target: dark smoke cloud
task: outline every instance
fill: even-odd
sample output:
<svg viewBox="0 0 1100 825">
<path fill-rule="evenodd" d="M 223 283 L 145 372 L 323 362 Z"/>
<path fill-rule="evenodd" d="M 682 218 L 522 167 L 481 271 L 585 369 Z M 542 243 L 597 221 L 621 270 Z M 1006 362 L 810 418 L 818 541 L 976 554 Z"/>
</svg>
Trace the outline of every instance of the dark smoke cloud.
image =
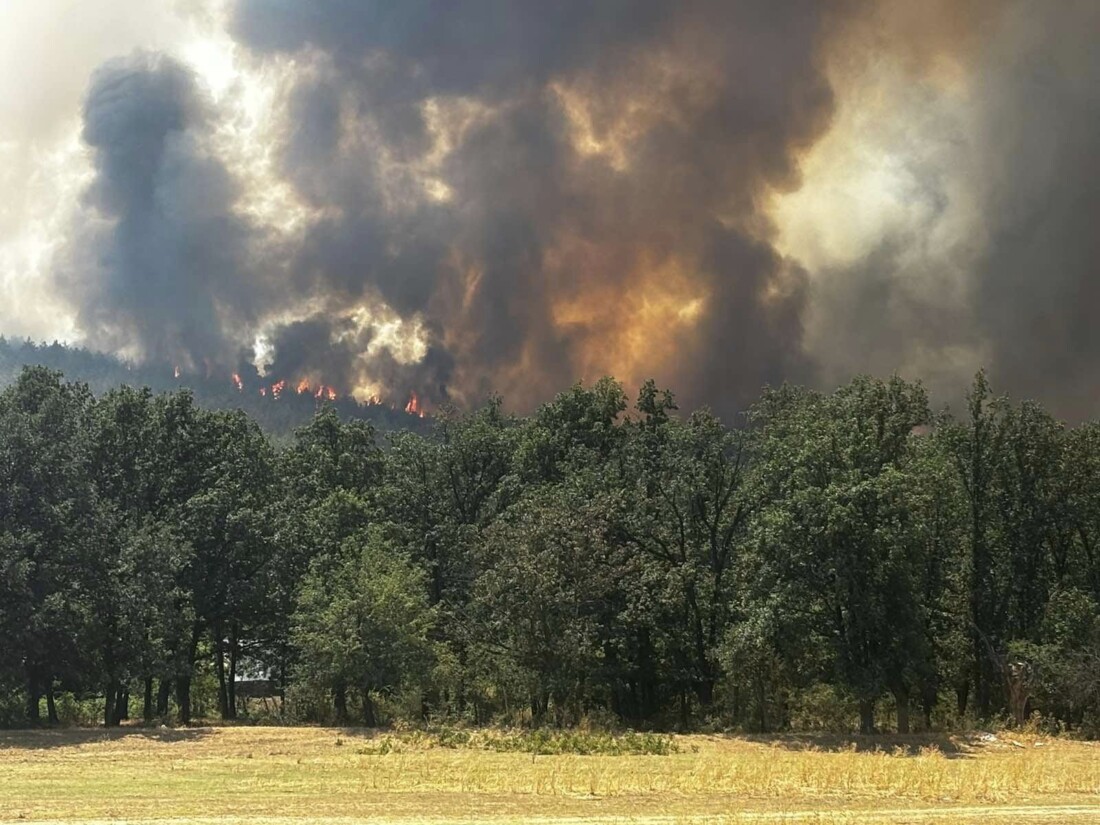
<svg viewBox="0 0 1100 825">
<path fill-rule="evenodd" d="M 769 6 L 758 2 L 304 3 L 241 0 L 234 11 L 233 33 L 259 55 L 293 54 L 313 68 L 290 95 L 282 153 L 283 173 L 307 202 L 327 210 L 289 264 L 299 290 L 327 295 L 336 304 L 380 300 L 407 318 L 418 312 L 434 332 L 433 356 L 419 367 L 431 398 L 444 386 L 468 400 L 495 389 L 522 407 L 576 380 L 614 371 L 633 381 L 653 371 L 695 402 L 710 401 L 729 413 L 770 380 L 808 377 L 813 371 L 799 349 L 805 274 L 773 252 L 760 202 L 764 190 L 796 182 L 795 154 L 827 125 L 832 98 L 815 59 L 823 9 L 816 1 Z M 439 139 L 433 128 L 458 136 L 434 175 L 453 195 L 442 203 L 424 197 L 414 176 Z M 569 100 L 579 101 L 596 140 L 616 141 L 619 157 L 582 151 Z M 425 114 L 434 103 L 441 126 Z M 677 323 L 684 310 L 694 322 Z"/>
<path fill-rule="evenodd" d="M 729 0 L 512 1 L 235 0 L 230 33 L 258 68 L 291 73 L 277 102 L 276 171 L 311 216 L 298 234 L 264 229 L 240 208 L 247 176 L 216 152 L 223 115 L 181 64 L 146 53 L 105 65 L 94 77 L 84 107 L 84 139 L 93 151 L 95 180 L 87 195 L 88 216 L 60 272 L 90 345 L 228 370 L 266 334 L 270 376 L 380 389 L 388 399 L 473 402 L 496 390 L 518 408 L 530 407 L 575 380 L 611 373 L 634 384 L 651 375 L 678 391 L 685 406 L 708 402 L 729 418 L 770 381 L 834 383 L 862 370 L 930 377 L 934 389 L 957 388 L 984 362 L 1004 390 L 1040 397 L 1064 416 L 1094 415 L 1100 398 L 1100 335 L 1096 331 L 1100 118 L 1100 6 L 1090 2 L 952 0 L 860 2 Z M 859 257 L 806 265 L 782 254 L 775 195 L 800 189 L 802 163 L 837 123 L 839 100 L 877 100 L 883 122 L 859 124 L 853 142 L 880 132 L 909 177 L 905 198 L 920 208 L 861 242 Z M 412 356 L 393 341 L 393 319 L 419 330 L 425 345 Z M 823 219 L 843 227 L 849 217 L 839 208 Z M 904 77 L 875 86 L 888 67 Z M 914 122 L 890 123 L 891 106 Z"/>
<path fill-rule="evenodd" d="M 983 157 L 981 173 L 988 244 L 977 268 L 974 299 L 981 329 L 991 344 L 993 375 L 1007 391 L 1048 400 L 1060 414 L 1073 418 L 1095 417 L 1100 409 L 1100 324 L 1096 318 L 1100 302 L 1100 129 L 1100 50 L 1096 47 L 1100 24 L 1100 5 L 1090 2 L 1069 2 L 1055 6 L 1030 1 L 1012 5 L 1001 22 L 998 38 L 984 54 L 978 68 L 983 79 L 981 95 L 988 105 L 982 141 L 993 150 Z"/>
<path fill-rule="evenodd" d="M 810 305 L 822 328 L 817 354 L 832 381 L 842 381 L 858 369 L 882 374 L 899 368 L 930 381 L 940 398 L 957 403 L 971 374 L 985 365 L 999 390 L 1044 401 L 1057 415 L 1076 420 L 1096 416 L 1100 406 L 1100 331 L 1095 314 L 1100 301 L 1100 237 L 1095 229 L 1100 211 L 1100 61 L 1095 44 L 1100 27 L 1100 5 L 1093 2 L 1049 3 L 1033 0 L 908 3 L 886 1 L 855 20 L 831 45 L 832 51 L 859 55 L 860 69 L 852 83 L 867 83 L 883 53 L 907 68 L 906 88 L 890 90 L 911 97 L 919 116 L 913 128 L 918 132 L 902 161 L 911 179 L 907 200 L 922 206 L 920 216 L 872 241 L 869 254 L 852 264 L 818 271 Z M 956 92 L 943 92 L 945 65 L 948 87 L 963 88 L 961 112 L 944 103 Z M 875 122 L 850 138 L 858 140 L 896 126 Z M 956 209 L 962 199 L 973 201 L 969 208 Z"/>
<path fill-rule="evenodd" d="M 271 342 L 275 355 L 273 362 L 263 365 L 267 373 L 277 377 L 289 376 L 300 377 L 316 374 L 323 376 L 346 376 L 352 374 L 357 353 L 364 351 L 370 345 L 370 330 L 358 333 L 347 319 L 334 319 L 323 314 L 311 318 L 282 325 Z"/>
<path fill-rule="evenodd" d="M 253 229 L 233 212 L 238 187 L 223 165 L 208 152 L 211 111 L 188 68 L 162 55 L 141 53 L 107 63 L 94 74 L 84 106 L 83 138 L 94 153 L 95 181 L 86 195 L 89 215 L 61 275 L 68 292 L 78 301 L 80 325 L 92 345 L 114 350 L 137 350 L 146 357 L 193 366 L 214 360 L 226 365 L 238 346 L 231 331 L 250 317 L 252 306 L 251 246 L 257 241 Z"/>
</svg>

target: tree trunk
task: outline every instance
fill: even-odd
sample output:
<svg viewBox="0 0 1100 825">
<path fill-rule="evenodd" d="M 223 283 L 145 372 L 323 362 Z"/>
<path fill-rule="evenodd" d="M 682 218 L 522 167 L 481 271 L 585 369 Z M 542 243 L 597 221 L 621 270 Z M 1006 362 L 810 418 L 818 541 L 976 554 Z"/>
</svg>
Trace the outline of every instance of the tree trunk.
<svg viewBox="0 0 1100 825">
<path fill-rule="evenodd" d="M 872 699 L 859 699 L 860 728 L 860 734 L 865 735 L 869 735 L 875 733 L 874 724 L 874 715 L 875 701 Z"/>
<path fill-rule="evenodd" d="M 153 676 L 146 676 L 144 680 L 143 703 L 143 721 L 147 723 L 151 722 L 154 717 Z"/>
<path fill-rule="evenodd" d="M 215 628 L 213 632 L 214 638 L 214 657 L 215 671 L 218 683 L 218 693 L 219 713 L 222 719 L 226 720 L 232 718 L 228 702 L 228 692 L 226 683 L 225 656 L 224 645 L 220 629 Z"/>
<path fill-rule="evenodd" d="M 237 719 L 237 704 L 235 687 L 238 656 L 239 648 L 236 629 L 231 629 L 229 652 L 229 670 L 227 682 L 227 702 L 230 713 L 230 718 Z"/>
<path fill-rule="evenodd" d="M 977 688 L 977 710 L 979 718 L 985 720 L 989 719 L 990 715 L 992 702 L 991 691 L 989 681 L 984 675 L 979 677 L 979 682 Z"/>
<path fill-rule="evenodd" d="M 115 718 L 116 724 L 129 719 L 129 691 L 128 687 L 120 685 L 117 689 Z"/>
<path fill-rule="evenodd" d="M 1013 715 L 1017 727 L 1021 727 L 1027 722 L 1027 705 L 1029 697 L 1029 686 L 1030 668 L 1025 662 L 1009 662 L 1004 665 L 1004 678 L 1009 707 Z"/>
<path fill-rule="evenodd" d="M 156 705 L 156 715 L 160 717 L 167 717 L 169 710 L 169 701 L 171 693 L 171 681 L 163 677 L 159 680 Z"/>
<path fill-rule="evenodd" d="M 40 725 L 40 703 L 41 693 L 38 681 L 33 674 L 28 677 L 27 692 L 27 703 L 26 710 L 28 722 L 33 725 Z"/>
<path fill-rule="evenodd" d="M 897 732 L 900 734 L 910 734 L 909 703 L 910 698 L 908 687 L 898 687 L 892 692 L 895 698 L 897 723 Z"/>
<path fill-rule="evenodd" d="M 54 725 L 60 724 L 56 708 L 55 695 L 52 683 L 46 687 L 46 695 L 48 715 L 48 720 L 49 724 Z"/>
<path fill-rule="evenodd" d="M 191 676 L 180 676 L 176 681 L 176 695 L 179 714 L 179 720 L 181 725 L 188 725 L 191 721 Z"/>
<path fill-rule="evenodd" d="M 365 727 L 374 728 L 378 726 L 374 702 L 371 697 L 369 689 L 363 689 L 363 715 Z"/>
<path fill-rule="evenodd" d="M 989 675 L 989 668 L 986 654 L 984 648 L 979 647 L 976 654 L 975 697 L 977 714 L 980 719 L 985 720 L 989 718 L 991 706 L 991 687 Z"/>
<path fill-rule="evenodd" d="M 191 685 L 199 643 L 203 628 L 199 621 L 192 624 L 192 631 L 187 654 L 186 665 L 187 669 L 186 674 L 177 678 L 176 683 L 177 704 L 181 724 L 186 725 L 190 724 L 192 720 Z"/>
<path fill-rule="evenodd" d="M 931 688 L 926 688 L 922 693 L 923 728 L 928 733 L 932 728 L 932 715 L 937 699 L 936 691 Z"/>
<path fill-rule="evenodd" d="M 117 715 L 117 691 L 114 683 L 110 683 L 105 687 L 104 694 L 104 725 L 107 729 L 118 725 Z"/>
<path fill-rule="evenodd" d="M 769 723 L 767 713 L 767 697 L 765 680 L 762 673 L 755 673 L 755 680 L 756 700 L 758 708 L 759 724 L 759 733 L 765 733 L 769 732 Z"/>
<path fill-rule="evenodd" d="M 956 686 L 957 714 L 960 718 L 965 716 L 967 710 L 970 685 L 969 681 L 964 681 Z"/>
<path fill-rule="evenodd" d="M 336 721 L 340 724 L 344 724 L 348 721 L 347 698 L 346 688 L 342 685 L 334 688 L 333 693 L 333 698 Z"/>
<path fill-rule="evenodd" d="M 531 700 L 532 722 L 535 727 L 539 726 L 543 723 L 549 707 L 549 699 L 547 694 L 541 692 L 532 695 Z"/>
<path fill-rule="evenodd" d="M 680 727 L 681 731 L 686 732 L 689 726 L 689 720 L 690 716 L 689 709 L 690 708 L 689 695 L 687 690 L 681 690 L 679 697 L 679 705 Z"/>
<path fill-rule="evenodd" d="M 695 687 L 696 695 L 702 709 L 709 708 L 713 701 L 715 682 L 714 678 L 708 675 L 697 681 Z"/>
</svg>

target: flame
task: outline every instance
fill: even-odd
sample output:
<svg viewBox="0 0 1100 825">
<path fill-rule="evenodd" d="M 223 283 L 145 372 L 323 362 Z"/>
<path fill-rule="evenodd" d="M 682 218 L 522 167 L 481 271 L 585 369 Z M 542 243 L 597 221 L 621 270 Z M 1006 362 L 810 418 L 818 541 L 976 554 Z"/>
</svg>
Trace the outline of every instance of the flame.
<svg viewBox="0 0 1100 825">
<path fill-rule="evenodd" d="M 177 364 L 174 368 L 174 377 L 175 379 L 179 379 L 181 375 L 181 370 L 180 368 Z"/>
<path fill-rule="evenodd" d="M 405 412 L 411 414 L 423 417 L 423 414 L 418 397 L 415 392 L 411 392 L 410 398 L 405 407 Z"/>
<path fill-rule="evenodd" d="M 238 392 L 243 392 L 243 383 L 239 374 L 237 373 L 233 373 L 232 380 Z"/>
<path fill-rule="evenodd" d="M 307 379 L 301 379 L 294 387 L 295 393 L 299 395 L 311 395 L 316 399 L 327 399 L 331 401 L 337 400 L 338 394 L 335 388 L 321 383 L 312 386 Z M 269 390 L 274 399 L 280 399 L 288 385 L 286 379 L 282 379 L 268 387 L 260 387 L 260 395 L 267 397 Z"/>
</svg>

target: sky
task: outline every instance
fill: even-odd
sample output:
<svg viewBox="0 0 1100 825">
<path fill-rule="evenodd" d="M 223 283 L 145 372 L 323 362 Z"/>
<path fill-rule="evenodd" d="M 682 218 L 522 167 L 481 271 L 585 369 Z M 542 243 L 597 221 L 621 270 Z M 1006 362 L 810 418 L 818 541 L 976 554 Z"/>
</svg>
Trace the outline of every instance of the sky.
<svg viewBox="0 0 1100 825">
<path fill-rule="evenodd" d="M 523 3 L 512 0 L 327 0 L 0 0 L 0 334 L 77 343 L 132 359 L 259 381 L 308 379 L 360 395 L 472 404 L 497 391 L 516 409 L 529 409 L 576 381 L 613 375 L 632 387 L 651 376 L 691 407 L 706 404 L 731 419 L 768 384 L 791 381 L 829 389 L 862 372 L 922 379 L 940 402 L 956 402 L 976 369 L 985 367 L 999 390 L 1037 399 L 1071 421 L 1094 417 L 1100 401 L 1100 337 L 1094 317 L 1100 296 L 1100 49 L 1100 4 L 1087 0 L 881 0 L 716 0 Z"/>
</svg>

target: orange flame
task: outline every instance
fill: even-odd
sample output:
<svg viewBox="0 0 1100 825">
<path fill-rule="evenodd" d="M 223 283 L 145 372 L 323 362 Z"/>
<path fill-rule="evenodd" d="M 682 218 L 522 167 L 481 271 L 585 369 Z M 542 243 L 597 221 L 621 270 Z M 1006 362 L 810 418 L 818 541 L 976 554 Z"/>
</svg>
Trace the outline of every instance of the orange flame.
<svg viewBox="0 0 1100 825">
<path fill-rule="evenodd" d="M 296 388 L 296 393 L 301 394 L 306 393 L 310 391 L 310 385 L 307 379 L 301 379 Z"/>
<path fill-rule="evenodd" d="M 235 372 L 232 376 L 232 380 L 238 392 L 243 392 L 243 383 L 239 374 Z"/>
<path fill-rule="evenodd" d="M 273 397 L 278 400 L 286 386 L 285 378 L 272 385 L 271 389 Z"/>
<path fill-rule="evenodd" d="M 418 397 L 415 392 L 411 392 L 410 398 L 405 407 L 405 412 L 410 414 L 422 416 L 422 411 Z"/>
</svg>

